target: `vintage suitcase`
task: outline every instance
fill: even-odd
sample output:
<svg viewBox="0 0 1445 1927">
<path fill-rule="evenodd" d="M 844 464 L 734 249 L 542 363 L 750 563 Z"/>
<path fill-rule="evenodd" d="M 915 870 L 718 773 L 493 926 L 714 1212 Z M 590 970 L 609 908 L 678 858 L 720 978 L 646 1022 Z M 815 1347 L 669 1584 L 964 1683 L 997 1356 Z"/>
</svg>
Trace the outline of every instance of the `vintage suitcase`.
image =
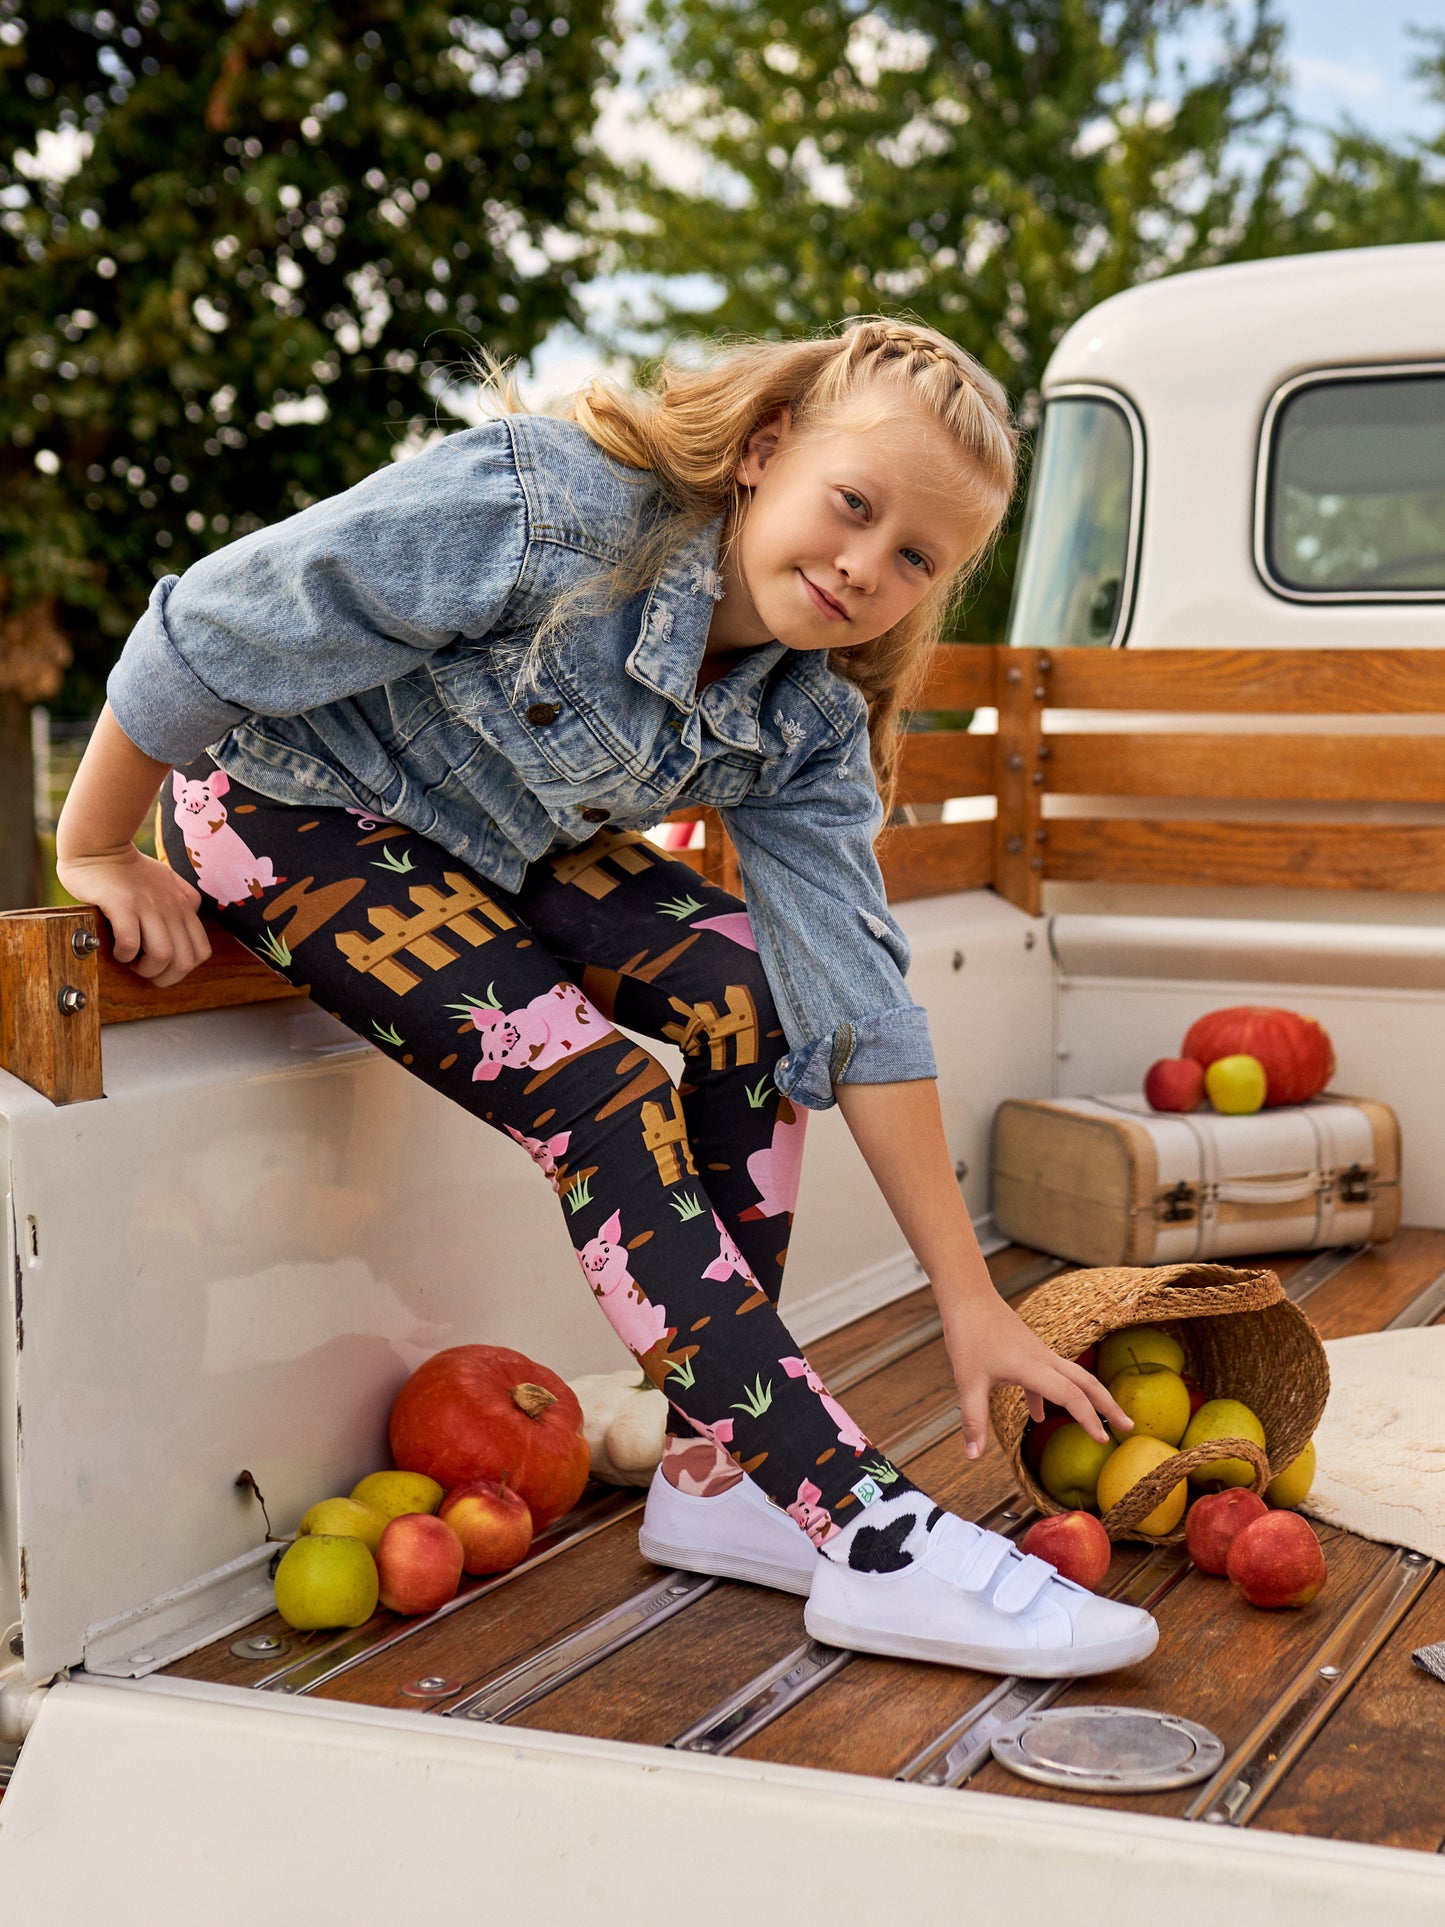
<svg viewBox="0 0 1445 1927">
<path fill-rule="evenodd" d="M 993 1212 L 996 1228 L 1012 1240 L 1091 1266 L 1152 1266 L 1185 1260 L 1384 1240 L 1398 1228 L 1400 1212 L 1400 1136 L 1395 1114 L 1381 1102 L 1333 1096 L 1243 1116 L 1154 1112 L 1141 1094 L 1002 1103 L 995 1115 L 992 1152 Z"/>
</svg>

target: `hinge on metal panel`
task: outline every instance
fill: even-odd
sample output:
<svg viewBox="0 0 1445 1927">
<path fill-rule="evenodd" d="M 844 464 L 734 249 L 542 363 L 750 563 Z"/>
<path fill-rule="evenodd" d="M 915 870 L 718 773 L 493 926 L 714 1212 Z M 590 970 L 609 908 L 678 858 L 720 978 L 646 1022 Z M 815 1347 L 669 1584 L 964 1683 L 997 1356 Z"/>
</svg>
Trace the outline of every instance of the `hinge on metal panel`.
<svg viewBox="0 0 1445 1927">
<path fill-rule="evenodd" d="M 1194 1187 L 1181 1180 L 1169 1190 L 1161 1193 L 1157 1196 L 1155 1215 L 1160 1222 L 1169 1223 L 1189 1222 L 1197 1215 L 1197 1195 Z"/>
</svg>

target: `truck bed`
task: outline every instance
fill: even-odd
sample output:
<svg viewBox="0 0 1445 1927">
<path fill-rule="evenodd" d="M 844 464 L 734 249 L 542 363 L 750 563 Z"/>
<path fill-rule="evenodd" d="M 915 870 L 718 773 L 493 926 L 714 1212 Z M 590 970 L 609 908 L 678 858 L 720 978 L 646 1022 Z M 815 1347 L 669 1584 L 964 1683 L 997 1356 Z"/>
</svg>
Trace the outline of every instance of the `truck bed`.
<svg viewBox="0 0 1445 1927">
<path fill-rule="evenodd" d="M 1120 1545 L 1104 1586 L 1158 1613 L 1161 1641 L 1147 1663 L 1074 1685 L 1022 1681 L 812 1647 L 803 1628 L 803 1600 L 761 1588 L 661 1572 L 636 1550 L 641 1493 L 594 1486 L 514 1574 L 478 1581 L 440 1614 L 409 1621 L 383 1611 L 355 1633 L 296 1634 L 273 1615 L 164 1669 L 179 1678 L 685 1750 L 1036 1800 L 1085 1804 L 1436 1853 L 1445 1845 L 1445 1687 L 1410 1663 L 1413 1648 L 1445 1638 L 1445 1585 L 1432 1561 L 1317 1524 L 1331 1570 L 1326 1588 L 1304 1611 L 1257 1612 L 1224 1582 L 1196 1573 L 1181 1549 Z M 859 1320 L 810 1347 L 812 1357 L 873 1437 L 944 1503 L 1007 1532 L 1021 1530 L 1028 1516 L 997 1446 L 972 1465 L 962 1455 L 949 1368 L 929 1293 L 921 1290 Z M 1058 1705 L 1146 1706 L 1204 1724 L 1224 1743 L 1224 1760 L 1210 1781 L 1173 1792 L 1123 1795 L 1056 1791 L 1009 1774 L 986 1751 L 991 1732 L 1047 1692 Z M 1436 1320 L 1445 1307 L 1445 1230 L 1404 1229 L 1387 1244 L 1364 1250 L 1260 1257 L 1274 1268 L 1326 1338 Z M 996 1282 L 1018 1303 L 1061 1264 L 1014 1246 L 990 1259 Z"/>
</svg>

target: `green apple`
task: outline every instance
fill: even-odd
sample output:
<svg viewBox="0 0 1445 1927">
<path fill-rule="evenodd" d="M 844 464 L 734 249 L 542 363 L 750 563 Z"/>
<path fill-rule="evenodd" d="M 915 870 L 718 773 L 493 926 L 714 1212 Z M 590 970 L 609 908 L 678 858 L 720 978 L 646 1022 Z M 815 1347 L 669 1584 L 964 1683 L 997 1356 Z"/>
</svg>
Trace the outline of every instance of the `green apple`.
<svg viewBox="0 0 1445 1927">
<path fill-rule="evenodd" d="M 1051 1497 L 1071 1510 L 1084 1509 L 1093 1505 L 1100 1470 L 1114 1449 L 1112 1440 L 1097 1442 L 1074 1420 L 1055 1431 L 1044 1447 L 1040 1470 L 1040 1482 Z"/>
<path fill-rule="evenodd" d="M 1109 1393 L 1134 1422 L 1132 1436 L 1150 1436 L 1177 1448 L 1189 1423 L 1191 1402 L 1189 1390 L 1180 1374 L 1162 1366 L 1145 1365 L 1125 1369 L 1108 1382 Z"/>
<path fill-rule="evenodd" d="M 336 1497 L 317 1502 L 304 1515 L 298 1528 L 298 1536 L 323 1535 L 353 1537 L 361 1540 L 374 1556 L 388 1520 L 388 1516 L 373 1507 L 347 1498 Z"/>
<path fill-rule="evenodd" d="M 1210 1103 L 1216 1111 L 1225 1114 L 1251 1114 L 1259 1111 L 1264 1103 L 1268 1088 L 1267 1075 L 1260 1059 L 1248 1054 L 1234 1054 L 1216 1060 L 1205 1071 L 1205 1089 Z"/>
<path fill-rule="evenodd" d="M 1123 1329 L 1110 1334 L 1098 1347 L 1095 1375 L 1107 1385 L 1117 1375 L 1128 1368 L 1149 1365 L 1163 1366 L 1175 1373 L 1182 1373 L 1185 1362 L 1184 1348 L 1174 1338 L 1158 1328 L 1144 1326 Z"/>
<path fill-rule="evenodd" d="M 1316 1450 L 1312 1440 L 1296 1458 L 1267 1485 L 1264 1496 L 1269 1505 L 1277 1508 L 1294 1509 L 1301 1505 L 1311 1489 L 1316 1470 Z"/>
<path fill-rule="evenodd" d="M 296 1539 L 281 1558 L 274 1580 L 276 1611 L 293 1629 L 309 1630 L 359 1626 L 372 1616 L 378 1604 L 379 1580 L 374 1557 L 361 1539 L 349 1536 L 312 1534 Z"/>
<path fill-rule="evenodd" d="M 1248 1439 L 1264 1449 L 1265 1436 L 1262 1424 L 1249 1408 L 1237 1400 L 1221 1398 L 1208 1401 L 1191 1417 L 1181 1442 L 1181 1449 L 1186 1450 L 1214 1439 L 1228 1437 Z M 1238 1458 L 1223 1458 L 1204 1463 L 1189 1475 L 1196 1485 L 1214 1488 L 1253 1485 L 1255 1470 L 1246 1460 Z"/>
</svg>

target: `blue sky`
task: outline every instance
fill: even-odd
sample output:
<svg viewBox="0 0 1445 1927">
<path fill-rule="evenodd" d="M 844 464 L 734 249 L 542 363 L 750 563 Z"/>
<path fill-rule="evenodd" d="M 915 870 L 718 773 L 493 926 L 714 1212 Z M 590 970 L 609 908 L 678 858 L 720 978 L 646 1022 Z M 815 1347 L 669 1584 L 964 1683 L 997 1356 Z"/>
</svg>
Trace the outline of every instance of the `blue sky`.
<svg viewBox="0 0 1445 1927">
<path fill-rule="evenodd" d="M 1376 132 L 1396 138 L 1406 134 L 1433 134 L 1441 127 L 1441 109 L 1431 109 L 1421 88 L 1407 77 L 1413 56 L 1420 50 L 1407 33 L 1409 25 L 1445 27 L 1445 0 L 1277 0 L 1278 11 L 1287 24 L 1286 53 L 1294 72 L 1294 96 L 1298 112 L 1313 122 L 1335 123 L 1347 115 Z"/>
</svg>

